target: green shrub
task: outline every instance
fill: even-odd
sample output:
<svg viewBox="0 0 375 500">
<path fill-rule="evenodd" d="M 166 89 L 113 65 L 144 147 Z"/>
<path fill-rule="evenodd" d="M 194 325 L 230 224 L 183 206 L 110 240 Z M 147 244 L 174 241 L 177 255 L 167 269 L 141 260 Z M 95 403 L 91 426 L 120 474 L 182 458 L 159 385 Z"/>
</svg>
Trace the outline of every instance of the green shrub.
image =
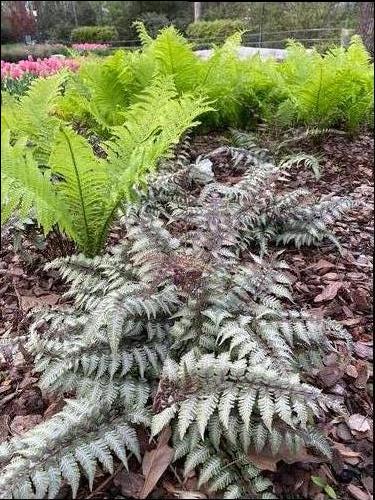
<svg viewBox="0 0 375 500">
<path fill-rule="evenodd" d="M 187 28 L 186 31 L 188 37 L 195 40 L 222 41 L 237 32 L 246 30 L 244 21 L 229 19 L 219 19 L 214 21 L 201 21 L 190 24 Z"/>
<path fill-rule="evenodd" d="M 149 33 L 154 38 L 162 28 L 171 24 L 171 22 L 166 15 L 154 12 L 146 12 L 139 16 L 137 20 L 142 21 Z"/>
<path fill-rule="evenodd" d="M 118 33 L 116 28 L 112 26 L 81 26 L 83 27 L 78 27 L 72 30 L 71 35 L 71 42 L 107 42 L 118 39 Z"/>
<path fill-rule="evenodd" d="M 11 30 L 8 24 L 9 23 L 5 23 L 1 22 L 1 44 L 4 44 L 14 42 Z"/>
<path fill-rule="evenodd" d="M 28 58 L 28 56 L 32 56 L 34 58 L 46 58 L 52 55 L 57 54 L 69 55 L 68 49 L 64 45 L 56 44 L 37 44 L 33 45 L 17 44 L 6 44 L 1 46 L 1 59 L 5 61 L 12 62 L 17 62 Z"/>
</svg>

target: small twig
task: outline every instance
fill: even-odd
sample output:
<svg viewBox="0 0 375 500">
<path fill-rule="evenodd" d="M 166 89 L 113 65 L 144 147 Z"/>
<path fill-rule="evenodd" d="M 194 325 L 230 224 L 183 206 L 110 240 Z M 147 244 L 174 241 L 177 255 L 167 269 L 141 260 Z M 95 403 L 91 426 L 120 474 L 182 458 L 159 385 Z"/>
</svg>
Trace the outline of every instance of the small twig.
<svg viewBox="0 0 375 500">
<path fill-rule="evenodd" d="M 18 304 L 20 310 L 22 311 L 22 300 L 17 288 L 15 284 L 14 278 L 12 278 L 12 282 L 13 288 L 14 289 Z"/>
<path fill-rule="evenodd" d="M 91 494 L 86 497 L 86 500 L 88 500 L 94 498 L 95 498 L 96 495 L 120 473 L 124 467 L 124 466 L 122 463 L 117 470 L 109 477 L 98 486 Z"/>
<path fill-rule="evenodd" d="M 169 464 L 168 468 L 169 467 L 170 468 L 178 482 L 182 487 L 184 483 L 184 482 L 179 476 L 174 466 L 171 465 L 173 464 Z"/>
</svg>

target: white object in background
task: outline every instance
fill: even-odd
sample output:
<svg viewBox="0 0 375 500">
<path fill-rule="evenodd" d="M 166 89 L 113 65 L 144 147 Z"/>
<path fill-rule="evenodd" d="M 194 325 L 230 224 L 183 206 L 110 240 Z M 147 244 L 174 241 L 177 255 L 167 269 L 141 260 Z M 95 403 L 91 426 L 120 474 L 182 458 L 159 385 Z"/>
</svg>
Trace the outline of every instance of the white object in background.
<svg viewBox="0 0 375 500">
<path fill-rule="evenodd" d="M 239 47 L 238 51 L 238 55 L 240 59 L 244 59 L 259 54 L 262 60 L 270 57 L 272 57 L 278 60 L 283 60 L 286 56 L 286 50 L 282 49 L 263 48 L 243 47 Z M 195 51 L 196 54 L 204 59 L 211 57 L 213 51 L 210 49 L 201 50 Z"/>
</svg>

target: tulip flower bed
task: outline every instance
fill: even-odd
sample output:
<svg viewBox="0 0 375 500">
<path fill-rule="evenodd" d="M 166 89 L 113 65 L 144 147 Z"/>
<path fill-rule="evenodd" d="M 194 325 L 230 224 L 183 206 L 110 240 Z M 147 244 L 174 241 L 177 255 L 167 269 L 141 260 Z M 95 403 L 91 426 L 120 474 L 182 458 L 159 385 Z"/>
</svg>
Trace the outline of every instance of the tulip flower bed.
<svg viewBox="0 0 375 500">
<path fill-rule="evenodd" d="M 59 59 L 54 57 L 34 60 L 30 55 L 27 60 L 22 60 L 17 63 L 11 63 L 1 60 L 1 80 L 8 77 L 14 79 L 21 79 L 27 72 L 38 77 L 46 77 L 56 73 L 64 68 L 74 71 L 78 69 L 79 63 L 74 59 Z"/>
<path fill-rule="evenodd" d="M 6 90 L 13 94 L 22 94 L 28 87 L 31 81 L 38 77 L 47 77 L 56 73 L 65 68 L 71 71 L 76 71 L 79 67 L 79 62 L 75 59 L 59 59 L 54 57 L 34 60 L 30 55 L 27 60 L 22 60 L 17 63 L 12 63 L 1 60 L 1 86 L 2 90 Z"/>
</svg>

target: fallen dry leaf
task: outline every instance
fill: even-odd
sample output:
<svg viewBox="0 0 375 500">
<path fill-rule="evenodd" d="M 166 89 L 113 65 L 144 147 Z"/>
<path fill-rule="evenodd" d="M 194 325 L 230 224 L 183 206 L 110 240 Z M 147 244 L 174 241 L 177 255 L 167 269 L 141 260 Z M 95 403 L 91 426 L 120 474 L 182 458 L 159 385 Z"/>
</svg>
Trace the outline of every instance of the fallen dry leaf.
<svg viewBox="0 0 375 500">
<path fill-rule="evenodd" d="M 353 451 L 353 450 L 345 446 L 344 444 L 336 442 L 333 446 L 336 450 L 338 450 L 339 455 L 342 457 L 343 461 L 350 464 L 351 465 L 356 465 L 358 464 L 360 460 L 361 454 L 360 452 Z"/>
<path fill-rule="evenodd" d="M 320 379 L 325 387 L 331 387 L 335 385 L 342 377 L 344 372 L 342 368 L 337 365 L 330 365 L 324 367 L 319 371 L 318 375 Z"/>
<path fill-rule="evenodd" d="M 366 311 L 370 306 L 369 307 L 370 295 L 364 289 L 358 288 L 353 295 L 354 302 L 356 306 L 357 309 L 361 311 Z"/>
<path fill-rule="evenodd" d="M 198 491 L 191 491 L 179 490 L 175 490 L 175 495 L 177 498 L 184 499 L 204 499 L 208 498 L 207 496 L 202 493 L 201 493 Z"/>
<path fill-rule="evenodd" d="M 358 376 L 354 382 L 355 387 L 361 389 L 365 388 L 370 375 L 369 372 L 369 367 L 366 361 L 357 360 L 357 364 L 356 364 Z"/>
<path fill-rule="evenodd" d="M 30 296 L 20 296 L 21 302 L 21 308 L 23 312 L 27 313 L 30 309 L 38 307 L 43 307 L 47 305 L 52 305 L 50 306 L 56 305 L 61 296 L 54 294 L 47 294 L 49 295 L 44 295 L 40 297 Z"/>
<path fill-rule="evenodd" d="M 279 454 L 273 455 L 269 455 L 265 453 L 259 454 L 260 453 L 248 454 L 247 456 L 250 462 L 258 467 L 263 470 L 267 470 L 273 472 L 277 471 L 277 464 L 280 460 L 288 464 L 298 463 L 321 463 L 325 461 L 325 458 L 317 457 L 307 452 L 306 448 L 302 447 L 298 453 L 299 454 L 293 454 L 285 447 L 280 450 Z"/>
<path fill-rule="evenodd" d="M 344 441 L 348 441 L 352 440 L 352 436 L 348 427 L 345 423 L 340 423 L 336 428 L 337 437 Z"/>
<path fill-rule="evenodd" d="M 132 472 L 128 472 L 123 470 L 118 474 L 117 474 L 113 481 L 114 485 L 120 488 L 122 495 L 128 498 L 140 498 L 139 496 L 144 484 L 144 478 L 141 474 L 137 474 Z"/>
<path fill-rule="evenodd" d="M 178 498 L 185 499 L 206 499 L 209 497 L 203 493 L 199 491 L 191 490 L 185 490 L 180 488 L 176 488 L 173 484 L 167 481 L 163 481 L 163 488 L 169 493 L 173 495 Z"/>
<path fill-rule="evenodd" d="M 343 326 L 353 326 L 358 324 L 362 322 L 362 318 L 352 318 L 348 319 L 339 321 Z"/>
<path fill-rule="evenodd" d="M 328 300 L 331 300 L 335 298 L 338 292 L 342 287 L 343 283 L 339 281 L 335 281 L 337 282 L 332 282 L 323 289 L 321 293 L 314 298 L 314 302 L 320 302 Z"/>
<path fill-rule="evenodd" d="M 60 396 L 57 400 L 53 401 L 47 408 L 44 413 L 43 417 L 46 419 L 50 418 L 64 407 L 65 403 L 63 398 Z"/>
<path fill-rule="evenodd" d="M 144 484 L 139 496 L 140 499 L 145 499 L 153 489 L 156 484 L 173 459 L 174 450 L 167 444 L 171 435 L 171 430 L 167 427 L 162 432 L 159 437 L 157 448 L 145 453 L 142 464 L 142 470 L 144 477 Z"/>
<path fill-rule="evenodd" d="M 10 429 L 13 434 L 21 434 L 34 427 L 42 421 L 42 415 L 27 415 L 23 416 L 19 415 L 14 418 L 10 426 Z"/>
<path fill-rule="evenodd" d="M 358 376 L 358 372 L 355 366 L 353 365 L 348 365 L 345 370 L 345 373 L 352 378 L 357 378 Z"/>
<path fill-rule="evenodd" d="M 360 414 L 353 414 L 355 415 L 351 415 L 347 421 L 348 425 L 349 425 L 350 429 L 359 432 L 366 432 L 370 430 L 370 424 L 368 419 L 364 416 Z"/>
<path fill-rule="evenodd" d="M 24 272 L 22 268 L 16 267 L 11 267 L 8 271 L 9 275 L 16 277 L 20 277 L 24 275 Z"/>
<path fill-rule="evenodd" d="M 6 415 L 0 415 L 0 443 L 1 443 L 6 440 L 9 433 L 9 416 L 5 414 Z"/>
<path fill-rule="evenodd" d="M 320 270 L 324 269 L 325 270 L 335 268 L 336 266 L 330 262 L 326 260 L 322 259 L 321 258 L 318 262 L 310 266 L 309 267 L 316 270 Z"/>
<path fill-rule="evenodd" d="M 336 280 L 340 277 L 339 276 L 337 273 L 325 273 L 327 274 L 323 275 L 322 279 L 325 280 L 329 281 Z"/>
<path fill-rule="evenodd" d="M 277 470 L 277 462 L 281 459 L 279 458 L 274 456 L 270 456 L 261 454 L 248 454 L 247 456 L 250 462 L 258 467 L 262 470 L 268 470 L 266 471 L 276 472 Z"/>
<path fill-rule="evenodd" d="M 373 358 L 373 345 L 372 341 L 367 343 L 358 341 L 354 343 L 354 350 L 358 357 L 365 359 L 372 360 Z"/>
<path fill-rule="evenodd" d="M 371 500 L 372 497 L 367 493 L 362 490 L 358 487 L 353 484 L 349 484 L 351 485 L 348 485 L 347 489 L 352 496 L 357 500 Z"/>
</svg>

